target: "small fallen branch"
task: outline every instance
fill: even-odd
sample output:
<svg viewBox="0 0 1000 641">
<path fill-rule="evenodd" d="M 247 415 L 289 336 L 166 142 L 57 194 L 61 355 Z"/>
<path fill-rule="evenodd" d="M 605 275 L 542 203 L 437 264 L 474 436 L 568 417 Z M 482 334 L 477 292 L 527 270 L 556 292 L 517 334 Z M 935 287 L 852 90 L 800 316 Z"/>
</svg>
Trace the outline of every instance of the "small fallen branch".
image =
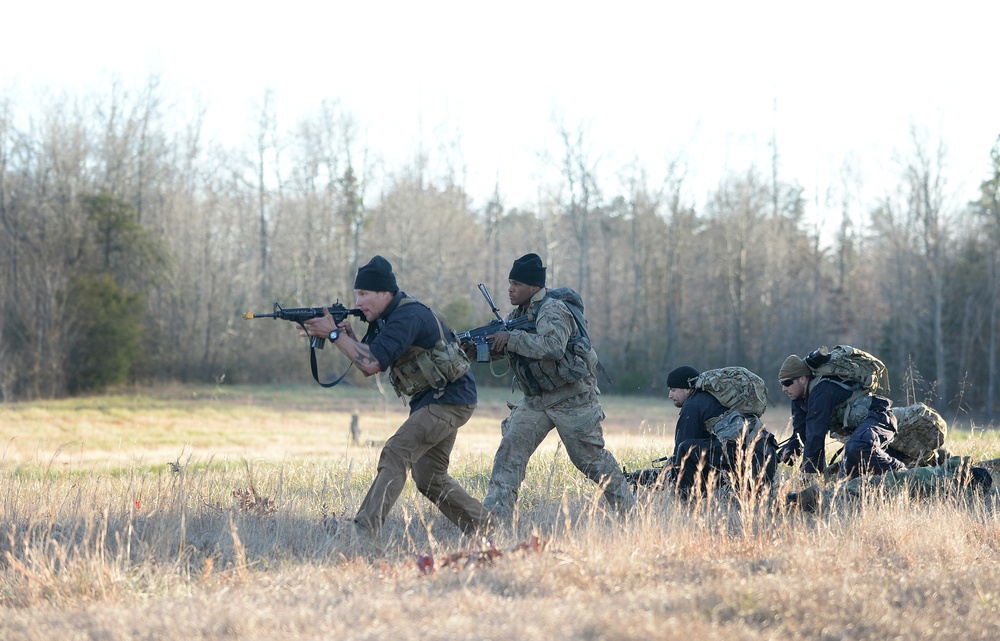
<svg viewBox="0 0 1000 641">
<path fill-rule="evenodd" d="M 544 551 L 548 541 L 535 535 L 528 541 L 522 542 L 507 551 L 502 550 L 489 541 L 484 539 L 482 547 L 476 550 L 456 552 L 443 557 L 436 561 L 433 555 L 429 553 L 416 554 L 416 567 L 423 574 L 431 574 L 438 568 L 452 567 L 457 570 L 473 567 L 493 566 L 495 560 L 509 554 L 520 552 L 532 552 L 539 554 Z"/>
</svg>

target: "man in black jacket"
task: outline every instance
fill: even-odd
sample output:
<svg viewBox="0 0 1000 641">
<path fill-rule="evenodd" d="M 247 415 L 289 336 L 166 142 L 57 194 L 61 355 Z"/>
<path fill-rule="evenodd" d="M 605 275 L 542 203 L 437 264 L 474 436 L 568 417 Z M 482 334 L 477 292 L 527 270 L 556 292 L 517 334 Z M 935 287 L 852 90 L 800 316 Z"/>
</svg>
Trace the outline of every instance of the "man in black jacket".
<svg viewBox="0 0 1000 641">
<path fill-rule="evenodd" d="M 675 471 L 677 491 L 684 497 L 694 491 L 703 489 L 709 473 L 713 470 L 733 472 L 739 470 L 742 464 L 746 464 L 755 483 L 759 478 L 769 483 L 773 480 L 777 463 L 777 458 L 772 435 L 764 431 L 751 443 L 741 444 L 733 440 L 722 442 L 708 427 L 713 420 L 729 411 L 712 393 L 694 388 L 694 383 L 700 374 L 691 366 L 682 366 L 671 371 L 667 379 L 670 400 L 681 409 L 675 431 L 675 448 L 672 459 L 672 464 Z M 746 458 L 748 445 L 753 447 L 753 454 Z"/>
<path fill-rule="evenodd" d="M 779 460 L 787 463 L 802 455 L 802 472 L 811 473 L 822 472 L 826 465 L 825 445 L 827 436 L 836 425 L 838 410 L 856 396 L 856 391 L 849 384 L 834 378 L 815 378 L 812 370 L 803 359 L 794 354 L 787 357 L 779 370 L 778 376 L 784 392 L 791 401 L 793 436 L 779 451 Z M 843 453 L 843 473 L 848 476 L 856 476 L 861 473 L 879 474 L 906 469 L 906 465 L 889 454 L 887 449 L 896 432 L 896 420 L 891 410 L 891 402 L 882 396 L 872 395 L 871 404 L 868 414 L 846 437 Z"/>
<path fill-rule="evenodd" d="M 777 457 L 773 436 L 763 430 L 751 443 L 741 443 L 735 440 L 721 441 L 711 429 L 729 409 L 708 391 L 696 389 L 693 385 L 701 374 L 692 366 L 681 366 L 671 371 L 667 378 L 670 400 L 681 410 L 675 429 L 675 449 L 663 470 L 643 470 L 629 474 L 630 481 L 637 484 L 652 485 L 656 483 L 674 484 L 680 496 L 687 497 L 696 491 L 703 491 L 711 471 L 739 473 L 743 470 L 749 471 L 751 475 L 741 475 L 748 481 L 755 484 L 761 481 L 772 483 L 776 471 Z M 752 446 L 752 453 L 747 450 Z"/>
</svg>

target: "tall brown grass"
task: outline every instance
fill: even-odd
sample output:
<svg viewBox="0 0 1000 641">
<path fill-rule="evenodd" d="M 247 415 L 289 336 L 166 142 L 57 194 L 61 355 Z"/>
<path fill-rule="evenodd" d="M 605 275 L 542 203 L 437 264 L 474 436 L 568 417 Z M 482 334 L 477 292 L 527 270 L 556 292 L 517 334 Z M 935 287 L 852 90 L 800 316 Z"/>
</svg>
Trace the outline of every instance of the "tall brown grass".
<svg viewBox="0 0 1000 641">
<path fill-rule="evenodd" d="M 139 456 L 121 465 L 121 453 L 107 453 L 100 464 L 92 451 L 57 466 L 55 451 L 0 460 L 0 638 L 7 640 L 74 639 L 384 639 L 387 635 L 436 639 L 635 639 L 666 638 L 787 639 L 997 639 L 1000 628 L 1000 526 L 994 498 L 956 492 L 923 499 L 874 492 L 858 501 L 834 504 L 818 516 L 787 509 L 784 493 L 802 487 L 786 468 L 778 487 L 735 491 L 723 488 L 686 503 L 667 491 L 640 488 L 638 509 L 623 518 L 607 513 L 598 489 L 573 468 L 557 444 L 548 442 L 529 467 L 516 524 L 486 542 L 463 536 L 408 484 L 382 535 L 373 540 L 358 540 L 324 528 L 324 517 L 352 515 L 374 474 L 374 454 L 344 456 L 339 445 L 315 456 L 260 459 L 201 455 L 174 443 L 184 455 L 155 464 Z M 484 495 L 492 456 L 472 451 L 454 457 L 452 473 L 475 497 Z M 623 463 L 645 461 L 665 453 L 661 442 L 635 437 L 614 452 Z M 984 457 L 1000 450 L 991 431 L 956 440 L 966 452 Z M 433 572 L 417 564 L 433 558 Z"/>
</svg>

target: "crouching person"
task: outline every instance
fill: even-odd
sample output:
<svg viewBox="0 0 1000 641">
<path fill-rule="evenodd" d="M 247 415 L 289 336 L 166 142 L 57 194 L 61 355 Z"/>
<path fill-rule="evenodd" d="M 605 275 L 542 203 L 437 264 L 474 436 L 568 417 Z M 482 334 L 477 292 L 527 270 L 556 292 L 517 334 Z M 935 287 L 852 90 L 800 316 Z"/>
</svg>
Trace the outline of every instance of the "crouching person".
<svg viewBox="0 0 1000 641">
<path fill-rule="evenodd" d="M 777 463 L 775 438 L 764 429 L 759 417 L 766 406 L 766 395 L 762 379 L 744 368 L 728 367 L 701 373 L 689 366 L 682 366 L 670 372 L 667 379 L 670 399 L 680 410 L 675 432 L 675 450 L 662 470 L 645 470 L 631 473 L 628 479 L 634 483 L 648 484 L 652 481 L 668 486 L 672 485 L 683 498 L 706 491 L 712 472 L 725 475 L 735 487 L 742 489 L 756 488 L 773 482 Z"/>
<path fill-rule="evenodd" d="M 788 356 L 779 370 L 778 377 L 784 392 L 791 401 L 793 436 L 779 453 L 780 461 L 788 463 L 801 455 L 804 473 L 822 473 L 826 466 L 825 444 L 828 434 L 844 442 L 842 476 L 852 477 L 864 474 L 878 475 L 905 469 L 906 465 L 888 451 L 897 430 L 897 420 L 893 413 L 890 399 L 874 393 L 876 372 L 884 372 L 884 365 L 868 353 L 848 346 L 837 346 L 832 353 L 823 348 L 812 353 L 805 360 L 793 354 Z"/>
</svg>

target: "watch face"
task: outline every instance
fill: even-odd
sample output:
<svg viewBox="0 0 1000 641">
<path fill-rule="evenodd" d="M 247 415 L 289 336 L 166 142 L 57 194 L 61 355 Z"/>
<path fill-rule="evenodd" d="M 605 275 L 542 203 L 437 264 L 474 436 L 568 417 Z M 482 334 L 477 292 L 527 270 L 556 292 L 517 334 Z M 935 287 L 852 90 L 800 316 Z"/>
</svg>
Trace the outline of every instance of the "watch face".
<svg viewBox="0 0 1000 641">
<path fill-rule="evenodd" d="M 338 338 L 339 334 L 339 330 L 338 329 L 334 329 L 329 335 L 329 339 L 330 341 L 334 341 Z"/>
</svg>

